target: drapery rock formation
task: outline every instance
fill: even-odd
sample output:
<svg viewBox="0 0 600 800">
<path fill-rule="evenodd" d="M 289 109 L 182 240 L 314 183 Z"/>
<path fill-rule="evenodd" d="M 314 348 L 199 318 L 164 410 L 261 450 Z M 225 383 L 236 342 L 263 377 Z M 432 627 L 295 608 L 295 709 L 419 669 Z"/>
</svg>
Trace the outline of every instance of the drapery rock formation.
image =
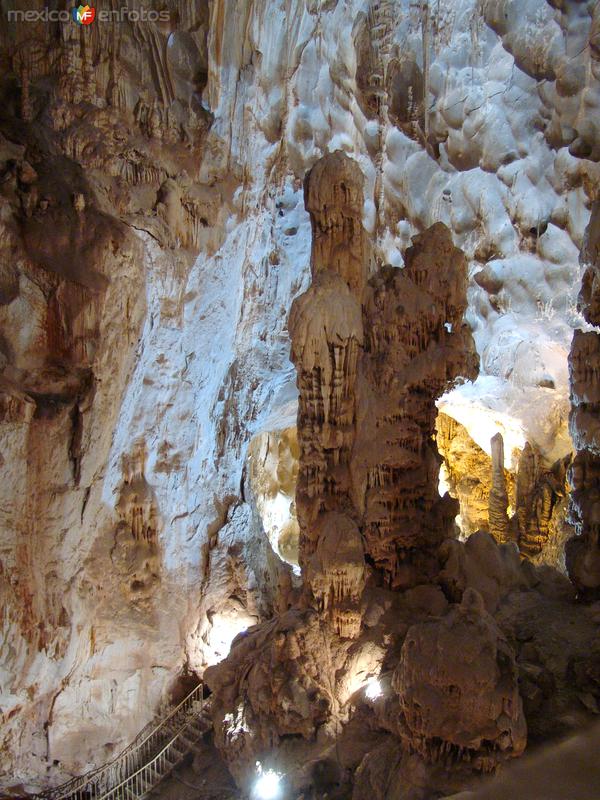
<svg viewBox="0 0 600 800">
<path fill-rule="evenodd" d="M 3 6 L 0 39 L 2 69 L 0 129 L 0 390 L 4 424 L 0 430 L 1 500 L 0 596 L 3 610 L 1 689 L 2 727 L 0 781 L 7 787 L 57 780 L 106 760 L 148 722 L 184 669 L 177 632 L 168 633 L 174 608 L 187 602 L 165 571 L 170 516 L 153 486 L 157 472 L 168 473 L 187 458 L 170 437 L 128 434 L 120 448 L 116 428 L 131 429 L 124 406 L 153 324 L 178 327 L 184 311 L 185 280 L 200 249 L 216 248 L 223 235 L 213 224 L 224 212 L 223 194 L 199 177 L 197 154 L 202 151 L 212 117 L 198 95 L 206 84 L 208 4 L 200 3 L 193 12 L 182 2 L 166 13 L 166 24 L 117 17 L 82 30 L 65 10 L 67 21 L 11 21 L 10 13 L 43 12 L 43 4 Z M 142 386 L 160 382 L 167 357 L 156 352 Z"/>
<path fill-rule="evenodd" d="M 572 435 L 577 452 L 571 470 L 571 480 L 573 488 L 571 495 L 571 515 L 578 535 L 567 543 L 566 551 L 567 569 L 574 584 L 585 599 L 598 599 L 600 595 L 600 487 L 598 480 L 600 469 L 597 435 L 598 431 L 597 413 L 600 406 L 599 382 L 600 336 L 594 331 L 575 331 L 569 360 L 571 373 L 571 395 L 573 407 L 570 423 Z M 592 325 L 598 325 L 600 321 L 598 282 L 598 271 L 600 264 L 600 203 L 595 201 L 582 255 L 582 263 L 587 265 L 582 281 L 582 286 L 579 300 L 584 318 Z"/>
<path fill-rule="evenodd" d="M 367 250 L 357 245 L 366 235 L 358 218 L 362 207 L 362 189 L 345 155 L 336 152 L 320 161 L 307 177 L 306 188 L 307 205 L 313 221 L 313 282 L 307 293 L 294 300 L 289 323 L 293 359 L 299 372 L 299 414 L 300 468 L 297 506 L 301 531 L 301 563 L 306 563 L 318 544 L 319 514 L 334 511 L 344 514 L 360 526 L 365 540 L 365 553 L 381 571 L 388 586 L 410 586 L 436 568 L 426 563 L 449 530 L 449 521 L 457 514 L 452 502 L 440 501 L 437 489 L 438 455 L 432 443 L 436 415 L 435 400 L 458 376 L 475 377 L 476 371 L 469 334 L 461 323 L 466 306 L 466 265 L 463 254 L 453 246 L 447 228 L 438 224 L 417 238 L 405 254 L 406 266 L 402 271 L 384 268 L 365 284 L 366 264 L 352 261 Z M 354 220 L 347 240 L 337 241 L 343 226 L 335 221 L 339 218 Z"/>
<path fill-rule="evenodd" d="M 467 760 L 482 771 L 493 771 L 500 760 L 523 753 L 526 741 L 526 726 L 517 684 L 518 672 L 514 653 L 490 615 L 486 613 L 481 596 L 472 588 L 463 593 L 461 605 L 454 608 L 440 621 L 427 622 L 410 628 L 403 644 L 399 664 L 394 673 L 392 683 L 399 696 L 406 745 L 427 760 L 441 759 L 452 765 Z"/>
<path fill-rule="evenodd" d="M 457 510 L 448 498 L 440 501 L 437 485 L 439 458 L 432 441 L 436 416 L 435 400 L 458 377 L 476 377 L 476 365 L 469 333 L 461 323 L 466 306 L 466 265 L 463 254 L 453 246 L 448 229 L 438 224 L 418 237 L 407 251 L 404 271 L 384 268 L 365 285 L 362 266 L 348 267 L 348 259 L 356 256 L 355 241 L 366 238 L 354 228 L 346 243 L 347 257 L 338 239 L 340 227 L 334 220 L 354 208 L 354 221 L 362 208 L 362 189 L 346 156 L 338 152 L 320 161 L 307 177 L 306 192 L 315 235 L 312 260 L 313 282 L 307 292 L 294 301 L 289 324 L 293 358 L 299 373 L 299 419 L 300 465 L 297 505 L 301 532 L 299 561 L 305 565 L 324 537 L 334 536 L 330 525 L 319 523 L 320 514 L 334 512 L 347 516 L 346 530 L 360 530 L 365 540 L 365 554 L 381 571 L 384 582 L 393 588 L 410 586 L 435 573 L 434 556 L 436 546 L 450 533 L 449 525 Z M 334 221 L 330 226 L 322 223 L 328 213 Z M 346 188 L 353 174 L 353 191 Z M 340 212 L 331 203 L 336 197 Z"/>
<path fill-rule="evenodd" d="M 570 456 L 560 459 L 549 468 L 542 463 L 539 455 L 527 441 L 520 456 L 517 470 L 515 508 L 516 533 L 521 553 L 534 561 L 545 561 L 549 563 L 558 564 L 562 562 L 565 543 L 572 530 L 566 519 L 567 481 L 567 470 L 571 460 Z"/>
<path fill-rule="evenodd" d="M 522 555 L 535 563 L 548 563 L 564 569 L 564 545 L 573 531 L 566 518 L 568 489 L 567 472 L 571 459 L 569 455 L 548 466 L 538 451 L 528 441 L 518 455 L 512 454 L 512 469 L 507 469 L 501 433 L 494 434 L 490 442 L 491 457 L 470 437 L 465 427 L 441 412 L 436 420 L 436 441 L 444 462 L 443 480 L 447 483 L 450 494 L 458 499 L 460 504 L 459 525 L 464 536 L 468 536 L 479 530 L 490 531 L 499 542 L 515 541 Z"/>
<path fill-rule="evenodd" d="M 434 226 L 413 241 L 403 271 L 385 267 L 366 283 L 367 266 L 357 261 L 355 245 L 366 237 L 360 218 L 363 190 L 357 165 L 340 152 L 320 160 L 306 178 L 305 194 L 313 222 L 312 283 L 308 290 L 294 301 L 289 322 L 292 356 L 298 372 L 299 406 L 298 418 L 299 464 L 296 502 L 300 532 L 300 554 L 304 591 L 297 610 L 236 640 L 229 658 L 205 674 L 214 693 L 213 708 L 217 742 L 240 781 L 249 781 L 248 766 L 291 733 L 306 741 L 298 747 L 305 752 L 318 729 L 322 727 L 321 756 L 332 744 L 332 730 L 348 717 L 334 675 L 344 675 L 344 662 L 352 651 L 351 640 L 360 653 L 371 637 L 361 638 L 367 575 L 372 585 L 406 589 L 433 581 L 439 569 L 436 553 L 443 539 L 454 533 L 455 502 L 437 493 L 439 457 L 432 443 L 436 416 L 435 400 L 459 375 L 475 376 L 477 367 L 470 334 L 461 321 L 466 307 L 466 262 L 443 225 Z M 307 700 L 294 693 L 284 702 L 272 680 L 280 669 L 282 686 L 294 671 L 308 669 L 318 647 L 326 661 L 321 663 L 321 680 L 331 687 L 329 705 L 324 708 L 308 677 L 298 676 Z M 245 656 L 258 649 L 284 661 L 280 667 L 272 659 L 263 672 L 272 683 L 258 686 L 256 663 L 249 674 Z M 280 704 L 306 721 L 290 730 L 274 717 Z M 232 706 L 252 709 L 252 719 L 238 726 Z M 316 645 L 307 631 L 318 630 L 328 645 Z M 287 617 L 294 612 L 297 621 L 286 639 Z M 294 747 L 281 745 L 290 757 Z M 339 235 L 348 226 L 345 239 Z"/>
<path fill-rule="evenodd" d="M 458 510 L 449 497 L 440 499 L 438 492 L 439 457 L 433 441 L 436 414 L 435 401 L 458 377 L 475 378 L 477 369 L 470 333 L 463 325 L 462 318 L 465 310 L 466 268 L 463 254 L 453 246 L 449 231 L 442 225 L 436 225 L 414 239 L 405 256 L 406 266 L 401 272 L 383 268 L 369 283 L 364 302 L 365 344 L 361 365 L 357 429 L 352 466 L 357 509 L 363 514 L 366 551 L 392 587 L 407 587 L 421 581 L 435 569 L 430 560 L 437 546 L 450 532 Z"/>
<path fill-rule="evenodd" d="M 317 543 L 317 548 L 306 567 L 307 582 L 320 611 L 330 610 L 334 629 L 341 638 L 354 638 L 359 634 L 361 625 L 360 602 L 365 583 L 366 574 L 364 545 L 359 528 L 349 516 L 333 512 L 328 512 L 320 515 L 314 526 Z"/>
</svg>

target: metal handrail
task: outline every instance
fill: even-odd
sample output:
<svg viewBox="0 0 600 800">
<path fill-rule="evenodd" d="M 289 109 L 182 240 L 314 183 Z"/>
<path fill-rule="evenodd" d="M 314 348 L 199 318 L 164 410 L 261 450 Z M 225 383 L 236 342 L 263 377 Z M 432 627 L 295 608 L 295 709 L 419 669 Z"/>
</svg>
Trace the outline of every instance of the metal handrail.
<svg viewBox="0 0 600 800">
<path fill-rule="evenodd" d="M 190 707 L 198 699 L 203 700 L 203 685 L 199 684 L 165 717 L 157 723 L 153 721 L 146 726 L 130 744 L 110 762 L 83 775 L 71 779 L 63 784 L 33 796 L 37 800 L 60 800 L 71 797 L 81 800 L 98 800 L 98 789 L 105 792 L 107 785 L 114 781 L 123 780 L 123 771 L 127 775 L 131 769 L 139 769 L 139 763 L 143 754 L 146 759 L 151 753 L 142 753 L 151 749 L 151 739 L 155 745 L 158 734 L 162 734 L 167 723 L 184 710 Z"/>
<path fill-rule="evenodd" d="M 131 785 L 135 783 L 135 790 L 138 795 L 140 794 L 140 787 L 142 795 L 149 790 L 144 785 L 144 774 L 150 770 L 155 768 L 155 764 L 159 764 L 163 766 L 156 768 L 156 772 L 161 778 L 164 777 L 164 766 L 167 761 L 166 754 L 179 738 L 180 734 L 187 728 L 187 722 L 180 727 L 176 733 L 160 752 L 155 755 L 152 760 L 146 763 L 135 772 L 117 785 L 95 800 L 108 800 L 113 797 L 120 797 L 125 796 L 123 791 Z M 154 786 L 155 782 L 151 782 L 150 787 Z"/>
</svg>

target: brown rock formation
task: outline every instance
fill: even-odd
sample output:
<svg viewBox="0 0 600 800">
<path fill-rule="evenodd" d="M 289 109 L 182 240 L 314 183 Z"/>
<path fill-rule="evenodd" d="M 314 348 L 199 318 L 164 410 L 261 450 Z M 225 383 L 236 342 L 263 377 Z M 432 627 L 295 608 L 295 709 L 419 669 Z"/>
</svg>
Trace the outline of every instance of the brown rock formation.
<svg viewBox="0 0 600 800">
<path fill-rule="evenodd" d="M 363 4 L 221 0 L 149 4 L 161 9 L 160 21 L 114 19 L 78 29 L 65 10 L 66 22 L 0 25 L 0 785 L 56 780 L 108 759 L 143 727 L 184 663 L 193 671 L 226 657 L 234 633 L 263 621 L 238 639 L 225 663 L 209 673 L 219 746 L 247 789 L 256 758 L 280 757 L 304 798 L 347 793 L 356 772 L 355 799 L 431 796 L 519 750 L 519 715 L 497 716 L 501 701 L 515 710 L 514 650 L 522 694 L 537 739 L 599 709 L 595 653 L 580 652 L 597 636 L 594 610 L 572 605 L 572 594 L 555 573 L 522 562 L 512 540 L 498 546 L 487 528 L 492 472 L 472 483 L 485 498 L 485 524 L 479 524 L 478 493 L 469 522 L 474 533 L 464 545 L 453 537 L 456 503 L 437 497 L 438 457 L 432 441 L 435 399 L 459 377 L 475 375 L 470 335 L 463 327 L 467 259 L 476 279 L 468 291 L 487 377 L 494 377 L 499 411 L 534 434 L 529 403 L 554 403 L 543 434 L 549 449 L 562 434 L 563 389 L 556 369 L 572 317 L 573 266 L 582 221 L 599 172 L 569 156 L 598 154 L 598 11 L 590 3 L 375 1 Z M 526 448 L 518 472 L 518 500 L 496 453 L 492 522 L 500 540 L 517 539 L 522 554 L 544 560 L 561 522 L 563 473 Z M 598 586 L 596 340 L 580 338 L 574 428 L 583 442 L 573 475 L 583 536 L 571 546 L 575 583 L 593 598 Z M 241 474 L 248 440 L 291 424 L 285 322 L 292 297 L 307 287 L 307 208 L 313 230 L 312 285 L 297 301 L 289 321 L 300 392 L 298 518 L 295 515 L 295 439 L 292 433 L 254 485 Z M 256 490 L 277 508 L 278 522 L 263 536 Z M 455 607 L 476 589 L 496 621 Z M 470 455 L 454 481 L 469 506 Z M 587 273 L 582 295 L 594 316 L 597 276 Z M 407 698 L 390 690 L 390 676 L 406 668 Z M 422 684 L 441 697 L 416 698 L 428 712 L 422 721 L 413 702 Z M 482 669 L 485 678 L 467 698 L 469 677 Z M 447 659 L 433 652 L 433 637 L 443 641 Z M 430 658 L 408 656 L 413 640 Z"/>
<path fill-rule="evenodd" d="M 470 589 L 464 592 L 461 605 L 454 608 L 440 621 L 432 621 L 413 626 L 408 632 L 402 648 L 399 664 L 394 673 L 393 686 L 399 696 L 402 715 L 402 737 L 408 750 L 417 752 L 427 761 L 443 761 L 449 766 L 468 760 L 479 771 L 494 771 L 499 761 L 522 754 L 526 741 L 526 726 L 517 684 L 518 673 L 514 653 L 492 618 L 485 610 L 482 598 L 476 591 Z"/>
<path fill-rule="evenodd" d="M 326 629 L 314 611 L 301 612 L 292 611 L 238 638 L 234 649 L 235 657 L 216 667 L 209 668 L 205 676 L 216 692 L 215 711 L 228 713 L 216 715 L 215 739 L 218 746 L 225 751 L 237 777 L 242 777 L 245 770 L 253 770 L 256 756 L 268 753 L 282 737 L 302 737 L 309 740 L 317 727 L 328 719 L 335 701 L 329 683 L 330 638 Z"/>
<path fill-rule="evenodd" d="M 498 433 L 491 438 L 492 468 L 492 478 L 489 499 L 489 530 L 499 543 L 507 542 L 512 538 L 507 510 L 508 504 L 508 497 L 504 465 L 504 444 L 502 435 Z"/>
<path fill-rule="evenodd" d="M 423 141 L 426 129 L 425 112 L 425 88 L 427 79 L 421 66 L 417 64 L 414 52 L 402 52 L 394 41 L 394 35 L 400 21 L 397 9 L 391 0 L 373 0 L 369 3 L 367 13 L 358 17 L 354 32 L 357 61 L 356 79 L 358 90 L 357 98 L 364 113 L 369 117 L 386 116 L 407 135 L 419 141 Z M 427 7 L 421 7 L 422 36 L 427 37 Z"/>
<path fill-rule="evenodd" d="M 465 307 L 466 265 L 462 253 L 453 247 L 449 231 L 442 225 L 436 225 L 416 238 L 405 255 L 406 267 L 401 271 L 384 268 L 369 282 L 364 301 L 365 346 L 361 364 L 357 431 L 352 466 L 356 505 L 363 516 L 367 553 L 382 571 L 386 581 L 393 586 L 407 586 L 419 581 L 419 576 L 431 575 L 432 563 L 427 563 L 436 546 L 448 535 L 457 509 L 448 496 L 441 501 L 438 494 L 439 457 L 433 441 L 436 413 L 435 400 L 458 376 L 473 377 L 476 371 L 470 334 L 463 326 L 462 317 Z"/>
<path fill-rule="evenodd" d="M 344 280 L 337 274 L 328 271 L 319 273 L 307 293 L 294 301 L 290 315 L 289 328 L 292 341 L 292 359 L 297 364 L 300 393 L 298 421 L 298 435 L 300 447 L 300 463 L 296 503 L 301 532 L 300 547 L 301 563 L 315 551 L 316 543 L 312 527 L 322 511 L 344 511 L 351 508 L 349 465 L 353 441 L 356 411 L 355 386 L 359 348 L 363 340 L 363 326 L 360 303 L 352 294 Z"/>
<path fill-rule="evenodd" d="M 465 427 L 448 415 L 440 412 L 436 420 L 436 444 L 444 462 L 445 472 L 450 494 L 458 499 L 460 504 L 461 524 L 464 534 L 469 535 L 477 530 L 488 530 L 489 502 L 491 486 L 492 466 L 490 457 L 471 437 Z M 505 469 L 505 477 L 509 497 L 514 494 L 514 482 L 512 474 Z"/>
<path fill-rule="evenodd" d="M 359 605 L 365 583 L 365 566 L 363 541 L 358 526 L 347 516 L 333 511 L 320 516 L 315 526 L 318 545 L 307 566 L 306 579 L 315 600 L 319 611 L 331 611 L 333 625 L 338 635 L 344 638 L 354 638 L 358 635 L 362 621 Z"/>
<path fill-rule="evenodd" d="M 439 413 L 436 423 L 436 441 L 444 462 L 450 493 L 460 501 L 462 533 L 469 535 L 479 530 L 489 530 L 499 542 L 516 541 L 522 555 L 532 561 L 562 566 L 564 542 L 569 535 L 569 526 L 565 519 L 567 493 L 566 474 L 570 458 L 560 459 L 548 467 L 534 447 L 528 441 L 520 454 L 515 472 L 504 467 L 504 457 L 500 434 L 491 441 L 491 449 L 497 464 L 472 440 L 464 426 L 444 413 Z"/>
<path fill-rule="evenodd" d="M 459 603 L 467 587 L 475 589 L 483 598 L 487 611 L 494 614 L 503 596 L 507 591 L 528 587 L 530 582 L 522 570 L 518 551 L 511 543 L 498 546 L 496 541 L 489 533 L 482 531 L 474 534 L 463 544 L 455 540 L 447 540 L 440 549 L 439 557 L 442 567 L 439 577 L 439 582 L 448 597 L 454 601 Z"/>
<path fill-rule="evenodd" d="M 298 430 L 301 447 L 297 503 L 301 534 L 301 564 L 311 557 L 326 526 L 317 524 L 319 514 L 336 511 L 347 515 L 364 534 L 366 554 L 382 572 L 383 579 L 391 586 L 410 586 L 433 573 L 435 548 L 448 534 L 456 509 L 450 498 L 440 501 L 437 489 L 439 457 L 432 441 L 436 416 L 435 399 L 459 376 L 474 376 L 471 336 L 463 327 L 462 318 L 465 308 L 466 262 L 443 225 L 437 225 L 416 238 L 407 252 L 405 270 L 382 269 L 363 290 L 363 270 L 343 255 L 343 240 L 336 241 L 343 224 L 324 225 L 325 218 L 354 220 L 346 251 L 354 257 L 354 238 L 365 240 L 357 231 L 362 200 L 362 187 L 345 188 L 354 172 L 340 152 L 320 161 L 307 177 L 306 194 L 313 221 L 313 282 L 309 290 L 294 302 L 289 323 L 293 359 L 299 374 L 300 405 Z M 336 199 L 341 211 L 332 210 L 332 198 Z"/>
<path fill-rule="evenodd" d="M 308 175 L 305 190 L 313 220 L 313 283 L 294 303 L 288 321 L 299 388 L 298 439 L 300 450 L 296 502 L 300 532 L 300 562 L 303 572 L 304 595 L 293 611 L 238 638 L 225 662 L 205 675 L 214 691 L 213 711 L 219 747 L 244 785 L 251 777 L 251 765 L 276 745 L 282 763 L 293 763 L 299 752 L 325 755 L 333 745 L 333 731 L 348 721 L 348 700 L 360 685 L 352 675 L 358 670 L 364 682 L 381 661 L 380 642 L 395 642 L 389 657 L 393 664 L 407 626 L 376 622 L 393 603 L 394 594 L 375 585 L 407 590 L 407 612 L 426 616 L 445 612 L 447 604 L 439 589 L 425 584 L 435 580 L 444 564 L 440 544 L 452 533 L 456 504 L 448 497 L 441 499 L 437 493 L 439 458 L 433 442 L 436 415 L 435 400 L 457 377 L 476 373 L 470 333 L 464 326 L 466 264 L 463 255 L 452 244 L 448 229 L 439 224 L 417 237 L 407 253 L 405 270 L 383 268 L 365 285 L 356 261 L 344 254 L 340 231 L 349 225 L 353 242 L 365 238 L 357 228 L 363 192 L 356 180 L 350 193 L 342 187 L 357 173 L 340 153 L 324 158 Z M 518 750 L 522 741 L 508 742 L 501 727 L 491 739 L 501 739 L 504 750 Z M 468 587 L 469 577 L 459 586 L 454 582 L 458 601 Z M 322 222 L 329 217 L 337 222 L 329 228 Z M 457 671 L 463 657 L 458 647 Z"/>
<path fill-rule="evenodd" d="M 84 770 L 136 735 L 153 714 L 165 688 L 152 678 L 151 640 L 160 628 L 158 606 L 171 607 L 163 592 L 160 510 L 135 441 L 131 463 L 109 461 L 116 423 L 139 352 L 149 284 L 162 273 L 172 284 L 152 314 L 176 320 L 182 313 L 185 279 L 200 246 L 210 249 L 223 234 L 214 230 L 221 193 L 198 180 L 199 157 L 212 119 L 195 94 L 205 83 L 208 4 L 197 4 L 192 22 L 186 2 L 172 4 L 167 23 L 110 19 L 84 29 L 71 21 L 12 23 L 4 11 L 0 33 L 0 377 L 0 466 L 11 464 L 0 484 L 1 528 L 0 601 L 5 612 L 7 646 L 2 648 L 3 731 L 0 782 L 10 786 L 27 776 L 52 780 Z M 102 497 L 104 481 L 113 468 L 121 477 L 113 496 Z M 120 650 L 119 683 L 102 674 L 115 674 L 110 649 Z M 73 729 L 72 716 L 89 721 L 85 736 Z M 122 703 L 129 690 L 139 698 L 135 704 Z M 162 654 L 172 647 L 163 640 L 159 647 Z M 135 689 L 125 681 L 135 673 Z"/>
<path fill-rule="evenodd" d="M 321 158 L 310 171 L 305 180 L 305 206 L 311 217 L 312 234 L 311 267 L 313 280 L 323 271 L 330 271 L 340 275 L 348 285 L 353 295 L 359 299 L 368 275 L 371 255 L 369 239 L 362 225 L 363 203 L 363 176 L 358 163 L 340 151 L 336 151 Z"/>
<path fill-rule="evenodd" d="M 385 266 L 368 280 L 358 261 L 343 253 L 343 230 L 363 254 L 368 252 L 359 224 L 362 195 L 356 172 L 341 153 L 322 160 L 306 179 L 314 235 L 312 286 L 294 302 L 288 323 L 299 387 L 297 497 L 303 594 L 287 593 L 292 609 L 237 638 L 226 661 L 206 673 L 213 692 L 213 713 L 218 745 L 243 787 L 252 784 L 255 760 L 277 764 L 296 791 L 314 791 L 313 762 L 326 763 L 336 750 L 356 800 L 372 795 L 383 797 L 390 780 L 422 799 L 490 770 L 524 750 L 526 725 L 518 687 L 521 678 L 533 727 L 539 732 L 557 708 L 571 708 L 577 700 L 575 685 L 567 687 L 555 660 L 567 645 L 541 624 L 550 606 L 563 615 L 572 597 L 563 577 L 522 561 L 515 540 L 533 558 L 545 547 L 563 474 L 546 469 L 530 447 L 525 450 L 516 479 L 506 477 L 501 437 L 493 441 L 494 463 L 487 462 L 491 527 L 503 544 L 484 531 L 473 534 L 464 544 L 452 537 L 456 504 L 437 495 L 439 457 L 433 444 L 436 414 L 435 400 L 457 377 L 476 373 L 470 335 L 461 322 L 465 307 L 465 260 L 441 224 L 416 237 L 401 271 Z M 514 644 L 532 624 L 539 630 L 539 650 Z M 382 694 L 368 706 L 364 688 L 379 673 Z M 509 520 L 507 483 L 518 482 L 515 518 Z M 553 665 L 545 673 L 536 661 L 544 651 Z M 548 686 L 560 685 L 560 698 L 551 701 Z"/>
<path fill-rule="evenodd" d="M 583 598 L 594 599 L 600 597 L 600 460 L 598 456 L 598 414 L 600 407 L 600 335 L 594 332 L 575 331 L 569 360 L 570 368 L 572 410 L 570 421 L 571 434 L 577 451 L 571 470 L 572 487 L 570 515 L 578 535 L 568 542 L 566 548 L 566 559 L 569 576 Z M 600 324 L 600 295 L 597 272 L 600 268 L 600 201 L 595 201 L 581 258 L 587 266 L 583 279 L 579 302 L 584 318 L 592 325 Z"/>
<path fill-rule="evenodd" d="M 159 578 L 160 562 L 158 543 L 159 518 L 155 497 L 144 476 L 144 455 L 143 450 L 129 459 L 123 465 L 124 481 L 116 508 L 119 518 L 119 522 L 116 528 L 114 546 L 111 551 L 111 560 L 114 568 L 123 580 L 122 590 L 128 600 L 139 601 L 152 593 Z"/>
<path fill-rule="evenodd" d="M 549 563 L 558 563 L 561 557 L 558 553 L 552 558 L 552 551 L 562 548 L 564 544 L 566 525 L 564 517 L 566 494 L 566 475 L 569 458 L 559 460 L 549 469 L 545 468 L 538 454 L 530 444 L 526 443 L 519 459 L 516 484 L 516 518 L 519 548 L 522 554 L 533 560 L 545 559 Z"/>
</svg>

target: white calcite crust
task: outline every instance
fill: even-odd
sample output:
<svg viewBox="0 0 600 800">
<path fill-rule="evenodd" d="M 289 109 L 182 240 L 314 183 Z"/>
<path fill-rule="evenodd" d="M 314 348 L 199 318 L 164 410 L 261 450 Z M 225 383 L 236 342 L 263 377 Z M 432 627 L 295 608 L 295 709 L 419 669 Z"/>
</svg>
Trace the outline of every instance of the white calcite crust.
<svg viewBox="0 0 600 800">
<path fill-rule="evenodd" d="M 485 453 L 495 432 L 503 433 L 507 468 L 528 440 L 550 464 L 570 451 L 567 359 L 574 327 L 586 327 L 575 306 L 582 272 L 578 262 L 600 155 L 597 36 L 600 12 L 585 3 L 538 0 L 440 0 L 432 5 L 425 58 L 421 15 L 408 0 L 388 0 L 395 22 L 388 56 L 415 62 L 426 79 L 425 120 L 396 125 L 367 113 L 357 75 L 363 67 L 357 42 L 368 23 L 368 2 L 214 0 L 206 39 L 208 80 L 200 99 L 213 116 L 204 146 L 194 153 L 197 186 L 223 189 L 212 227 L 194 238 L 196 258 L 191 267 L 182 266 L 175 255 L 189 227 L 179 218 L 177 184 L 166 183 L 158 212 L 173 235 L 167 247 L 133 221 L 128 229 L 129 257 L 105 257 L 104 271 L 112 280 L 100 323 L 101 341 L 93 363 L 97 389 L 91 406 L 83 410 L 85 431 L 78 486 L 72 487 L 67 452 L 50 443 L 69 441 L 65 419 L 46 428 L 48 444 L 37 466 L 46 478 L 28 469 L 27 432 L 32 419 L 31 401 L 15 394 L 13 415 L 0 429 L 1 556 L 5 573 L 19 576 L 18 539 L 31 522 L 27 502 L 38 481 L 43 522 L 31 588 L 35 601 L 50 587 L 49 606 L 67 609 L 68 626 L 54 613 L 47 618 L 45 647 L 34 647 L 15 622 L 22 597 L 8 591 L 0 645 L 1 785 L 42 786 L 102 763 L 130 741 L 168 698 L 170 687 L 184 668 L 199 671 L 225 654 L 229 644 L 215 626 L 226 628 L 230 638 L 273 608 L 282 571 L 263 535 L 259 517 L 244 489 L 247 446 L 254 435 L 293 426 L 298 405 L 286 322 L 292 301 L 310 285 L 311 227 L 301 188 L 305 174 L 325 153 L 341 150 L 357 162 L 364 176 L 363 224 L 371 238 L 375 258 L 400 268 L 411 237 L 441 220 L 468 259 L 468 319 L 480 358 L 480 376 L 440 398 L 439 409 L 461 422 Z M 143 505 L 157 525 L 143 591 L 132 596 L 119 577 L 127 569 L 111 560 L 114 532 L 130 511 L 122 511 L 123 488 L 133 473 L 146 486 Z M 22 275 L 19 296 L 0 308 L 2 329 L 19 329 L 17 355 L 29 366 L 43 317 L 39 287 Z M 170 40 L 171 67 L 176 85 L 192 52 L 185 40 Z"/>
</svg>

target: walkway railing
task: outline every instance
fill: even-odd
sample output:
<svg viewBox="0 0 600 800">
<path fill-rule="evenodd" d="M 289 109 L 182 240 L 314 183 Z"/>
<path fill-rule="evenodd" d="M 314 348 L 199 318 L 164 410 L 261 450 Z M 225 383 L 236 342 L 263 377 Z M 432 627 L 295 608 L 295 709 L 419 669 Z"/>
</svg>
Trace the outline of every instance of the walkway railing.
<svg viewBox="0 0 600 800">
<path fill-rule="evenodd" d="M 199 684 L 165 717 L 157 723 L 153 721 L 141 732 L 131 744 L 110 762 L 101 767 L 73 779 L 62 785 L 35 795 L 38 800 L 62 800 L 68 798 L 75 800 L 102 800 L 110 797 L 131 799 L 131 795 L 123 794 L 112 794 L 122 787 L 128 788 L 126 784 L 146 770 L 147 777 L 152 764 L 158 759 L 162 759 L 161 763 L 166 763 L 168 755 L 174 748 L 175 741 L 187 724 L 187 719 L 192 712 L 201 712 L 203 705 L 203 685 Z M 171 726 L 175 726 L 179 729 L 174 735 Z M 176 725 L 180 719 L 186 720 L 184 724 Z M 141 776 L 138 782 L 141 788 Z M 166 769 L 160 776 L 166 774 Z"/>
<path fill-rule="evenodd" d="M 180 756 L 176 746 L 180 733 L 188 727 L 185 723 L 164 747 L 150 760 L 118 785 L 101 796 L 96 800 L 132 800 L 132 795 L 138 798 L 142 797 L 164 777 L 169 773 L 175 763 L 179 760 Z"/>
</svg>

